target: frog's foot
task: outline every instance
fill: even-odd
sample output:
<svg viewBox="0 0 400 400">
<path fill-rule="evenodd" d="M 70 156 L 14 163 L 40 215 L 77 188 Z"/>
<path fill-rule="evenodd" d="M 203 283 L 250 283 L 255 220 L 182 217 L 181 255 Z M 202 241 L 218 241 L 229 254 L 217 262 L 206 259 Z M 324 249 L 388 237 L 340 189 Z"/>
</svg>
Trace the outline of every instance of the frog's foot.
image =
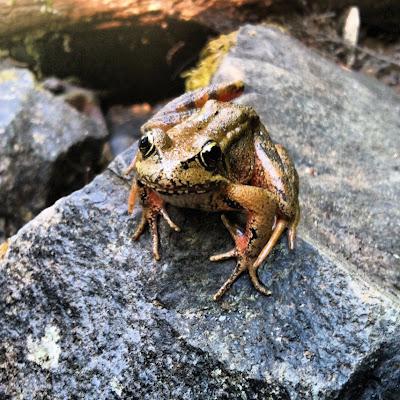
<svg viewBox="0 0 400 400">
<path fill-rule="evenodd" d="M 158 218 L 159 213 L 163 217 L 171 228 L 176 231 L 180 231 L 180 228 L 171 219 L 166 211 L 164 202 L 155 192 L 141 188 L 136 185 L 132 190 L 138 192 L 143 201 L 142 215 L 139 223 L 133 234 L 133 240 L 138 240 L 144 231 L 147 224 L 149 225 L 153 243 L 153 255 L 156 260 L 160 260 L 159 249 Z M 134 202 L 131 202 L 133 208 Z M 134 197 L 136 197 L 135 193 Z"/>
<path fill-rule="evenodd" d="M 249 240 L 245 233 L 240 229 L 238 225 L 232 223 L 222 214 L 221 219 L 235 242 L 236 246 L 235 248 L 227 252 L 209 257 L 211 261 L 219 261 L 235 257 L 237 258 L 237 263 L 233 272 L 213 297 L 213 299 L 217 301 L 225 294 L 244 271 L 248 270 L 250 278 L 255 288 L 264 295 L 271 295 L 271 291 L 266 288 L 259 280 L 257 274 L 257 267 L 254 266 L 254 257 L 250 257 L 248 254 L 248 244 Z"/>
<path fill-rule="evenodd" d="M 224 225 L 230 234 L 233 240 L 240 235 L 243 235 L 243 233 L 239 226 L 230 222 L 225 215 L 221 214 L 221 219 Z M 238 254 L 235 247 L 229 251 L 215 255 L 214 255 L 210 257 L 210 261 L 221 261 L 232 258 L 236 257 L 239 255 Z"/>
<path fill-rule="evenodd" d="M 153 255 L 156 261 L 160 260 L 159 249 L 158 221 L 158 211 L 154 212 L 154 210 L 147 208 L 143 208 L 141 219 L 132 237 L 134 241 L 138 240 L 144 231 L 147 224 L 149 224 L 151 234 L 153 243 L 152 250 L 153 248 Z"/>
<path fill-rule="evenodd" d="M 259 280 L 257 274 L 257 269 L 253 267 L 254 259 L 245 255 L 237 256 L 238 260 L 235 268 L 233 272 L 230 276 L 212 298 L 217 301 L 230 289 L 232 285 L 240 276 L 244 271 L 248 270 L 250 278 L 252 282 L 254 287 L 261 293 L 267 296 L 271 295 L 271 291 L 266 288 Z"/>
<path fill-rule="evenodd" d="M 157 261 L 160 259 L 159 250 L 158 218 L 158 215 L 161 214 L 171 228 L 176 231 L 180 231 L 180 228 L 172 221 L 164 207 L 159 208 L 157 207 L 149 208 L 151 207 L 143 207 L 141 219 L 132 236 L 133 240 L 138 240 L 144 231 L 147 224 L 149 225 L 153 243 L 153 253 L 154 257 Z"/>
<path fill-rule="evenodd" d="M 300 209 L 298 208 L 296 212 L 295 216 L 291 222 L 284 219 L 278 218 L 274 227 L 273 232 L 270 238 L 267 243 L 261 251 L 256 260 L 254 264 L 254 268 L 257 269 L 259 268 L 269 255 L 279 240 L 282 234 L 287 227 L 288 229 L 287 233 L 288 237 L 288 246 L 290 250 L 294 250 L 294 247 L 296 236 L 297 227 L 300 219 Z"/>
</svg>

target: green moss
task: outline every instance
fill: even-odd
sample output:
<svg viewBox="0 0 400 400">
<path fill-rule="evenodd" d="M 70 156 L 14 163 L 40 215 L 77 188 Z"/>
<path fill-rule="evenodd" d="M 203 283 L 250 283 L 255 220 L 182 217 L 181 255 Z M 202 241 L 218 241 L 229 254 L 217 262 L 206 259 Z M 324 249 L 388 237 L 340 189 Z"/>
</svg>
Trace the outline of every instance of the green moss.
<svg viewBox="0 0 400 400">
<path fill-rule="evenodd" d="M 217 70 L 223 58 L 227 53 L 236 43 L 237 32 L 236 31 L 226 35 L 222 35 L 217 38 L 210 41 L 200 53 L 200 60 L 194 68 L 184 72 L 180 75 L 185 79 L 185 86 L 187 91 L 194 90 L 198 88 L 208 86 L 213 76 Z"/>
</svg>

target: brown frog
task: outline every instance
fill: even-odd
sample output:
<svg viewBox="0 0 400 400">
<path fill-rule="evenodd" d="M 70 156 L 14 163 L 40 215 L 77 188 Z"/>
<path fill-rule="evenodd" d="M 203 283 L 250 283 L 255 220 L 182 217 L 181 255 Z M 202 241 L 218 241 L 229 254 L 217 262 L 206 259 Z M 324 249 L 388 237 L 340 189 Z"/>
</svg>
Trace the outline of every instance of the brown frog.
<svg viewBox="0 0 400 400">
<path fill-rule="evenodd" d="M 246 269 L 255 288 L 266 296 L 272 294 L 258 279 L 257 270 L 269 254 L 282 234 L 287 228 L 289 249 L 293 249 L 300 212 L 298 200 L 298 174 L 284 146 L 273 143 L 268 132 L 253 108 L 229 102 L 243 93 L 244 86 L 241 81 L 227 84 L 214 85 L 185 94 L 170 102 L 146 123 L 141 128 L 142 136 L 139 143 L 139 149 L 127 171 L 135 171 L 136 175 L 133 181 L 128 203 L 129 213 L 133 210 L 137 197 L 142 202 L 142 216 L 133 237 L 136 241 L 149 223 L 153 241 L 154 259 L 159 260 L 159 242 L 157 226 L 157 218 L 160 213 L 172 229 L 179 231 L 179 227 L 168 216 L 165 205 L 170 204 L 175 206 L 222 212 L 236 211 L 246 213 L 246 227 L 242 229 L 222 215 L 222 220 L 236 246 L 228 252 L 212 256 L 209 260 L 216 261 L 237 257 L 235 270 L 214 296 L 217 301 Z"/>
</svg>

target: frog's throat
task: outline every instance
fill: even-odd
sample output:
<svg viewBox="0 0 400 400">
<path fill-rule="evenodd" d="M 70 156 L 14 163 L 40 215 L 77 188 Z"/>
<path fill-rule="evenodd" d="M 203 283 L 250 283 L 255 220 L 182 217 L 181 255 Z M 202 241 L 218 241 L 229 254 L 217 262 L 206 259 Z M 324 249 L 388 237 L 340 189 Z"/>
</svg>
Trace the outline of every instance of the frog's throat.
<svg viewBox="0 0 400 400">
<path fill-rule="evenodd" d="M 162 186 L 151 181 L 141 178 L 139 180 L 141 184 L 152 189 L 161 194 L 173 195 L 196 194 L 201 194 L 213 191 L 219 188 L 221 184 L 225 183 L 224 179 L 212 181 L 211 182 L 199 184 L 182 186 L 178 186 L 171 184 L 167 186 Z"/>
</svg>

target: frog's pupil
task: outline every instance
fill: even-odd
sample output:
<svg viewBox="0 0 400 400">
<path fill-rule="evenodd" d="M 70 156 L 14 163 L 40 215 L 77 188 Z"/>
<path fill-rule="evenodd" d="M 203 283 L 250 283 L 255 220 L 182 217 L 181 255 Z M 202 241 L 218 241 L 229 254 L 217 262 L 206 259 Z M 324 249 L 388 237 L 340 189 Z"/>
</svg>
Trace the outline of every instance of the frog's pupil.
<svg viewBox="0 0 400 400">
<path fill-rule="evenodd" d="M 221 159 L 222 153 L 220 147 L 216 143 L 210 146 L 210 144 L 206 145 L 204 149 L 201 154 L 201 159 L 203 166 L 207 169 L 215 169 L 219 160 Z"/>
<path fill-rule="evenodd" d="M 141 150 L 145 150 L 148 149 L 148 148 L 150 144 L 147 136 L 145 136 L 141 138 L 139 147 L 140 147 Z"/>
<path fill-rule="evenodd" d="M 142 153 L 144 157 L 148 157 L 152 152 L 154 147 L 153 145 L 150 141 L 148 137 L 149 136 L 143 136 L 140 140 L 139 144 L 139 148 Z"/>
</svg>

